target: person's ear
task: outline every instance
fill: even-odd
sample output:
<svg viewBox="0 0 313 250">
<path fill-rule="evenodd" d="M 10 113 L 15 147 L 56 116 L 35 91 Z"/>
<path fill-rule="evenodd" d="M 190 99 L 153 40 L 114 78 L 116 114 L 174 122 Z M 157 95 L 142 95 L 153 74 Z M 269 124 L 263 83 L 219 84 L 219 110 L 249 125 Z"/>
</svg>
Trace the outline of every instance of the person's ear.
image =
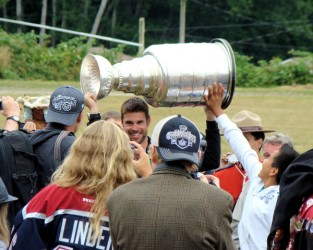
<svg viewBox="0 0 313 250">
<path fill-rule="evenodd" d="M 264 140 L 261 138 L 257 140 L 257 145 L 258 149 L 262 150 L 263 146 L 263 144 Z"/>
<path fill-rule="evenodd" d="M 279 171 L 279 169 L 275 167 L 272 167 L 270 173 L 268 174 L 272 177 L 274 177 L 278 175 Z"/>
<path fill-rule="evenodd" d="M 198 150 L 198 156 L 199 162 L 202 158 L 202 154 L 203 154 L 205 153 L 200 150 Z"/>
<path fill-rule="evenodd" d="M 158 164 L 157 158 L 157 154 L 158 154 L 155 146 L 154 145 L 150 145 L 150 155 L 153 166 L 154 165 Z"/>
<path fill-rule="evenodd" d="M 83 119 L 84 114 L 83 113 L 82 111 L 77 118 L 77 123 L 81 123 Z"/>
</svg>

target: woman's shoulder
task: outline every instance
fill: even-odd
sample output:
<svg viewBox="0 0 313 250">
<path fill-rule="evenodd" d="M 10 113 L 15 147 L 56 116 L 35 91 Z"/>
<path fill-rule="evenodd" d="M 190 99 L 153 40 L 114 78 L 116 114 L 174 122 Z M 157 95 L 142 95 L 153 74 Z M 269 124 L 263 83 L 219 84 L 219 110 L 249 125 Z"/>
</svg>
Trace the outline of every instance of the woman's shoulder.
<svg viewBox="0 0 313 250">
<path fill-rule="evenodd" d="M 34 213 L 41 214 L 42 217 L 48 217 L 57 211 L 62 210 L 81 210 L 83 206 L 88 210 L 91 204 L 93 204 L 93 198 L 87 195 L 82 194 L 77 191 L 74 187 L 64 188 L 60 187 L 55 184 L 51 184 L 43 189 L 26 205 L 24 213 L 27 214 L 32 214 Z"/>
</svg>

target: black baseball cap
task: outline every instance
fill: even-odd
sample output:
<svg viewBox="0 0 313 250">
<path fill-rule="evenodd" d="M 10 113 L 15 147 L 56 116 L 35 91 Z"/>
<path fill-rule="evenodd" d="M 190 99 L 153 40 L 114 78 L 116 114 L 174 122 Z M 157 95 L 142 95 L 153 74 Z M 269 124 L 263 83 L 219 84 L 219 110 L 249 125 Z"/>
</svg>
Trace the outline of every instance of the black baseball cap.
<svg viewBox="0 0 313 250">
<path fill-rule="evenodd" d="M 200 145 L 200 133 L 198 129 L 195 124 L 186 118 L 180 115 L 175 115 L 163 119 L 156 125 L 153 131 L 151 138 L 151 142 L 157 149 L 159 155 L 163 161 L 167 161 L 184 160 L 190 161 L 199 166 L 199 157 L 198 153 Z"/>
</svg>

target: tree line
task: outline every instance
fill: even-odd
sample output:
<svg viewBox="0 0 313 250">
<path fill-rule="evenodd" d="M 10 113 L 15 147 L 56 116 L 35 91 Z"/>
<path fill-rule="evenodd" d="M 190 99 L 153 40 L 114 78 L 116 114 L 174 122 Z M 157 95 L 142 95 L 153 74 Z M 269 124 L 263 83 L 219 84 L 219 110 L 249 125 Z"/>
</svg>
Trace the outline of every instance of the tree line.
<svg viewBox="0 0 313 250">
<path fill-rule="evenodd" d="M 208 42 L 214 38 L 223 38 L 227 40 L 235 51 L 250 57 L 254 62 L 271 59 L 275 57 L 288 58 L 290 50 L 311 51 L 313 47 L 313 35 L 312 28 L 313 6 L 310 0 L 301 0 L 293 1 L 277 0 L 273 1 L 267 0 L 187 0 L 186 11 L 186 42 Z M 140 17 L 144 17 L 146 22 L 145 39 L 145 46 L 164 43 L 178 43 L 179 32 L 180 0 L 78 0 L 0 0 L 0 7 L 3 17 L 13 19 L 45 24 L 51 26 L 117 38 L 130 41 L 138 42 L 138 21 Z M 72 35 L 45 30 L 45 33 L 51 36 L 50 45 L 53 46 L 74 37 Z M 8 32 L 29 32 L 35 28 L 6 23 L 0 23 L 2 29 Z M 100 44 L 108 48 L 117 47 L 115 43 L 95 41 L 95 46 Z M 124 49 L 127 54 L 136 54 L 137 48 L 127 45 Z M 36 33 L 41 32 L 37 28 Z"/>
</svg>

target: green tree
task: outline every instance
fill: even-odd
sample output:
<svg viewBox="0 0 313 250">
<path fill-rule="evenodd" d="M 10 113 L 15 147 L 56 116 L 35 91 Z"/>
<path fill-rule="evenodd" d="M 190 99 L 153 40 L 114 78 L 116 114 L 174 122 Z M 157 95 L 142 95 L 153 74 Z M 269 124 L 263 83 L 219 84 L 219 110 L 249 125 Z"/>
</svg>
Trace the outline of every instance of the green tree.
<svg viewBox="0 0 313 250">
<path fill-rule="evenodd" d="M 286 1 L 282 0 L 188 0 L 186 11 L 186 42 L 208 42 L 214 38 L 221 37 L 229 41 L 234 50 L 248 56 L 254 64 L 263 59 L 268 60 L 274 57 L 280 57 L 284 59 L 290 56 L 288 53 L 291 49 L 309 51 L 313 49 L 313 34 L 311 21 L 313 17 L 313 6 L 309 0 Z M 149 0 L 109 0 L 104 13 L 98 21 L 97 35 L 109 36 L 114 35 L 115 38 L 138 42 L 138 21 L 140 17 L 144 17 L 146 21 L 146 47 L 152 44 L 171 43 L 177 43 L 179 35 L 180 0 L 166 0 L 161 1 Z M 45 24 L 83 32 L 91 31 L 102 0 L 55 0 L 48 1 L 46 23 Z M 42 0 L 23 0 L 23 20 L 29 22 L 40 23 Z M 7 18 L 16 19 L 16 1 L 0 0 L 0 6 L 6 6 Z M 47 34 L 52 36 L 53 46 L 74 37 L 74 35 L 59 33 L 53 33 L 47 30 Z M 104 46 L 108 48 L 114 48 L 119 44 L 95 40 L 94 46 Z M 137 47 L 125 46 L 125 52 L 133 55 L 137 53 Z M 16 32 L 18 26 L 14 24 L 7 24 L 5 30 L 9 32 Z M 23 27 L 25 33 L 35 29 L 30 27 Z M 39 35 L 39 30 L 34 31 Z"/>
</svg>

